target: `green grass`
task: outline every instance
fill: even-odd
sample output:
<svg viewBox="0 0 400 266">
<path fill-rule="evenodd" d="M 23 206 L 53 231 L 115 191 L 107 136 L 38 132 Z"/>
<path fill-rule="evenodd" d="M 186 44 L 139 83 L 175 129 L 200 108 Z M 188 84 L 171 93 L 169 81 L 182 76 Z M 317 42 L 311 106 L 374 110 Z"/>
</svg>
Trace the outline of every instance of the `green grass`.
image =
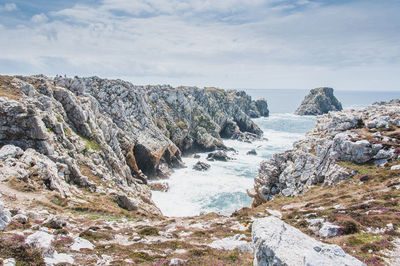
<svg viewBox="0 0 400 266">
<path fill-rule="evenodd" d="M 361 233 L 360 234 L 356 234 L 352 236 L 348 239 L 347 244 L 352 247 L 358 246 L 371 242 L 375 242 L 380 240 L 384 237 L 381 235 L 375 234 Z"/>
<path fill-rule="evenodd" d="M 85 138 L 82 137 L 83 141 L 84 140 L 86 144 L 86 150 L 93 149 L 91 150 L 98 151 L 103 149 L 103 147 L 102 146 L 98 144 L 95 140 L 89 140 Z"/>
</svg>

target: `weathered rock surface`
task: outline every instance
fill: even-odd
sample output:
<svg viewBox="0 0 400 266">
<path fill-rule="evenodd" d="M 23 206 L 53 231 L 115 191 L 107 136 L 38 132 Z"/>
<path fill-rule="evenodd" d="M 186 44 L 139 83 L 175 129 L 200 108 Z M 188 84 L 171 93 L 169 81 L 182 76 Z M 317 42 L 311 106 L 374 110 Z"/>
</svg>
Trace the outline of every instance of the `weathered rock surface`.
<svg viewBox="0 0 400 266">
<path fill-rule="evenodd" d="M 129 211 L 136 210 L 138 209 L 138 202 L 134 199 L 123 194 L 121 195 L 116 195 L 114 199 L 116 202 L 120 207 Z"/>
<path fill-rule="evenodd" d="M 200 171 L 204 171 L 208 170 L 211 166 L 211 165 L 204 162 L 198 161 L 193 167 L 194 170 Z"/>
<path fill-rule="evenodd" d="M 270 159 L 261 162 L 258 174 L 255 179 L 254 189 L 248 191 L 249 196 L 255 198 L 254 205 L 258 205 L 273 198 L 275 195 L 294 196 L 305 192 L 310 186 L 322 183 L 326 185 L 332 185 L 355 174 L 338 165 L 337 162 L 348 161 L 359 164 L 370 162 L 380 164 L 397 158 L 398 154 L 392 146 L 386 143 L 391 140 L 381 134 L 375 124 L 373 128 L 365 127 L 382 117 L 389 117 L 388 123 L 392 123 L 400 117 L 400 105 L 389 103 L 387 104 L 373 105 L 361 110 L 348 110 L 340 112 L 334 112 L 321 116 L 313 129 L 307 134 L 305 139 L 294 143 L 293 149 L 280 153 L 274 154 Z"/>
<path fill-rule="evenodd" d="M 250 118 L 268 115 L 267 103 L 262 100 L 255 102 L 245 92 L 223 90 L 212 88 L 203 89 L 182 87 L 174 88 L 167 86 L 135 86 L 130 83 L 119 80 L 107 80 L 96 77 L 86 78 L 50 78 L 41 75 L 28 77 L 16 76 L 0 76 L 0 89 L 2 93 L 0 99 L 0 181 L 7 182 L 13 179 L 37 188 L 46 188 L 57 192 L 64 198 L 76 197 L 83 188 L 96 193 L 124 195 L 129 198 L 134 198 L 139 211 L 154 214 L 161 214 L 151 199 L 151 192 L 147 183 L 153 177 L 167 178 L 174 167 L 182 167 L 181 152 L 209 151 L 225 147 L 221 138 L 221 133 L 227 124 L 231 122 L 236 126 L 235 134 L 251 134 L 259 138 L 263 133 Z"/>
<path fill-rule="evenodd" d="M 312 89 L 308 95 L 306 96 L 301 104 L 298 108 L 295 113 L 299 115 L 319 115 L 328 113 L 330 111 L 342 111 L 342 105 L 333 94 L 333 89 L 331 88 L 323 87 L 321 88 Z"/>
<path fill-rule="evenodd" d="M 6 209 L 5 208 L 4 204 L 0 200 L 0 231 L 3 231 L 11 221 L 11 213 Z"/>
<path fill-rule="evenodd" d="M 163 182 L 159 182 L 155 181 L 157 182 L 151 182 L 148 184 L 151 190 L 156 191 L 167 192 L 169 189 L 169 185 L 168 183 L 164 181 Z"/>
<path fill-rule="evenodd" d="M 243 235 L 237 234 L 237 235 L 213 241 L 209 246 L 213 248 L 219 249 L 232 250 L 237 249 L 243 252 L 247 252 L 252 253 L 253 249 L 251 243 L 247 242 L 248 241 L 242 240 L 246 237 Z"/>
<path fill-rule="evenodd" d="M 254 247 L 254 265 L 266 266 L 267 265 L 352 265 L 364 265 L 362 262 L 347 254 L 338 246 L 323 243 L 312 238 L 303 233 L 299 230 L 287 224 L 278 218 L 272 216 L 255 220 L 252 227 L 252 236 Z"/>
<path fill-rule="evenodd" d="M 257 155 L 257 153 L 255 149 L 253 149 L 249 151 L 245 154 L 250 155 Z"/>
<path fill-rule="evenodd" d="M 226 91 L 214 88 L 207 88 L 203 89 L 186 87 L 172 88 L 168 86 L 156 86 L 154 87 L 146 87 L 146 92 L 152 111 L 154 119 L 159 129 L 170 139 L 177 145 L 182 152 L 191 152 L 199 150 L 212 150 L 225 147 L 220 137 L 229 138 L 233 138 L 240 133 L 252 133 L 258 138 L 262 136 L 262 131 L 250 118 L 264 116 L 268 116 L 268 108 L 265 100 L 259 99 L 257 105 L 246 93 L 234 90 Z"/>
<path fill-rule="evenodd" d="M 218 151 L 212 152 L 208 154 L 206 159 L 209 161 L 215 161 L 213 160 L 220 161 L 229 161 L 227 160 L 231 159 L 227 154 L 226 152 L 219 150 Z"/>
</svg>

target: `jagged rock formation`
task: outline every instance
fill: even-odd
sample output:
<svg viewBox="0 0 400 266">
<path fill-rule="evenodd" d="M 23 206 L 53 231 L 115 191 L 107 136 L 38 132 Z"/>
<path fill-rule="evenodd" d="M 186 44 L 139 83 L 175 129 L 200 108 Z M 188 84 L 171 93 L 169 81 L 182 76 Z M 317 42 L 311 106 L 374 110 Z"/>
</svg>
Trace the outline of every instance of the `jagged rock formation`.
<svg viewBox="0 0 400 266">
<path fill-rule="evenodd" d="M 268 114 L 263 100 L 256 103 L 243 92 L 214 89 L 182 88 L 174 88 L 167 86 L 135 86 L 130 83 L 119 80 L 107 80 L 96 77 L 88 78 L 49 78 L 41 75 L 28 77 L 14 76 L 0 76 L 0 181 L 6 181 L 15 178 L 37 187 L 44 187 L 59 192 L 62 197 L 70 197 L 78 193 L 77 187 L 98 193 L 112 195 L 117 203 L 126 207 L 153 214 L 161 214 L 151 201 L 151 192 L 146 184 L 148 178 L 169 176 L 172 167 L 182 167 L 181 152 L 212 150 L 225 147 L 221 139 L 220 134 L 229 122 L 233 124 L 237 135 L 249 133 L 261 137 L 262 132 L 250 118 Z"/>
<path fill-rule="evenodd" d="M 253 134 L 259 139 L 263 133 L 260 129 L 250 118 L 264 116 L 268 116 L 267 104 L 265 100 L 252 101 L 250 97 L 245 92 L 233 90 L 229 91 L 213 88 L 207 88 L 203 89 L 182 87 L 178 88 L 172 88 L 168 86 L 158 86 L 154 87 L 146 87 L 146 92 L 152 111 L 154 119 L 164 135 L 173 141 L 179 148 L 183 152 L 191 152 L 208 150 L 212 150 L 225 147 L 220 137 L 240 139 L 242 135 L 249 134 Z"/>
<path fill-rule="evenodd" d="M 279 265 L 333 265 L 364 265 L 362 262 L 344 252 L 339 246 L 335 245 L 326 244 L 310 237 L 276 217 L 271 216 L 262 219 L 258 219 L 253 223 L 252 230 L 252 236 L 254 247 L 254 266 Z"/>
<path fill-rule="evenodd" d="M 328 113 L 330 111 L 342 111 L 342 105 L 333 94 L 333 88 L 323 87 L 321 88 L 316 88 L 311 90 L 310 93 L 306 96 L 301 104 L 298 108 L 295 113 L 299 115 L 320 115 Z"/>
<path fill-rule="evenodd" d="M 211 165 L 204 162 L 198 161 L 193 167 L 194 170 L 200 171 L 204 171 L 208 170 L 211 166 Z"/>
<path fill-rule="evenodd" d="M 349 161 L 360 164 L 369 162 L 377 164 L 382 164 L 389 160 L 398 158 L 399 152 L 396 148 L 399 142 L 400 120 L 400 105 L 396 103 L 389 103 L 379 105 L 374 105 L 362 110 L 349 110 L 341 112 L 334 112 L 321 116 L 313 129 L 307 134 L 305 139 L 294 143 L 293 149 L 280 153 L 274 154 L 271 159 L 261 162 L 258 175 L 255 179 L 254 189 L 249 190 L 248 194 L 255 199 L 253 204 L 258 205 L 271 199 L 276 195 L 295 196 L 307 190 L 309 186 L 322 183 L 328 186 L 355 175 L 337 163 L 341 161 Z"/>
</svg>

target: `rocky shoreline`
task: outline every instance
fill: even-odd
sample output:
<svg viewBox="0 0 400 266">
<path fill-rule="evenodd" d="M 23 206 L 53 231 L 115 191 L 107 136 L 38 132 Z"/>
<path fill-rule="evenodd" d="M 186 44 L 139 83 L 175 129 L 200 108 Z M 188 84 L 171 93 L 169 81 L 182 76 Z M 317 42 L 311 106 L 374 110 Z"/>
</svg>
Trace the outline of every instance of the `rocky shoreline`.
<svg viewBox="0 0 400 266">
<path fill-rule="evenodd" d="M 254 198 L 253 207 L 240 209 L 228 217 L 212 213 L 191 217 L 164 217 L 152 201 L 150 188 L 161 190 L 169 189 L 167 184 L 157 186 L 147 181 L 168 177 L 172 167 L 182 167 L 181 155 L 201 151 L 216 151 L 209 154 L 209 160 L 228 160 L 221 137 L 234 138 L 243 142 L 262 138 L 262 130 L 250 119 L 270 114 L 265 100 L 252 101 L 244 92 L 205 88 L 158 86 L 136 86 L 120 80 L 106 80 L 95 77 L 83 78 L 0 76 L 0 261 L 5 265 L 29 263 L 33 265 L 55 265 L 59 263 L 76 265 L 183 265 L 187 264 L 210 265 L 214 264 L 265 265 L 277 264 L 352 265 L 395 263 L 398 252 L 399 197 L 400 106 L 398 101 L 374 104 L 364 109 L 333 112 L 319 117 L 316 125 L 303 140 L 296 142 L 291 150 L 276 154 L 270 159 L 262 162 L 252 190 L 247 193 Z M 207 171 L 209 164 L 196 165 L 197 170 Z"/>
<path fill-rule="evenodd" d="M 262 137 L 262 131 L 250 118 L 268 115 L 267 103 L 262 100 L 254 101 L 242 91 L 226 91 L 214 88 L 173 88 L 169 86 L 135 86 L 128 82 L 117 80 L 106 80 L 95 77 L 89 78 L 73 78 L 34 76 L 29 77 L 15 76 L 0 76 L 0 83 L 0 144 L 3 148 L 0 181 L 16 178 L 37 187 L 45 186 L 49 189 L 57 191 L 64 198 L 78 194 L 76 188 L 114 196 L 118 204 L 123 208 L 128 205 L 133 206 L 140 211 L 158 215 L 161 211 L 152 203 L 150 190 L 146 184 L 149 178 L 165 178 L 169 176 L 172 167 L 184 167 L 181 158 L 182 154 L 197 151 L 211 151 L 217 149 L 226 149 L 220 136 L 242 139 Z M 31 176 L 38 176 L 37 181 Z"/>
<path fill-rule="evenodd" d="M 272 199 L 276 195 L 295 196 L 307 191 L 309 187 L 317 184 L 332 185 L 342 180 L 350 178 L 356 174 L 347 170 L 337 163 L 347 161 L 359 164 L 371 163 L 377 165 L 384 165 L 387 161 L 397 160 L 399 156 L 398 141 L 398 129 L 400 125 L 400 106 L 395 103 L 382 103 L 373 105 L 361 110 L 347 110 L 340 112 L 333 112 L 320 116 L 314 128 L 307 134 L 305 139 L 294 143 L 293 149 L 280 153 L 274 154 L 271 159 L 263 161 L 260 166 L 253 190 L 249 190 L 248 194 L 255 199 L 253 205 L 257 205 Z"/>
</svg>

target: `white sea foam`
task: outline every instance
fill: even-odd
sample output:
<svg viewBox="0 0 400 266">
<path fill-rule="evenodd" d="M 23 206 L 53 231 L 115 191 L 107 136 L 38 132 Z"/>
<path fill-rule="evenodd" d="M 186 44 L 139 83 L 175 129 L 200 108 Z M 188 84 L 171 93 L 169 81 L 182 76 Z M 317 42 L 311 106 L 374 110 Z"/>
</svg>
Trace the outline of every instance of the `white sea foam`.
<svg viewBox="0 0 400 266">
<path fill-rule="evenodd" d="M 255 119 L 255 121 L 264 132 L 264 136 L 269 141 L 258 141 L 251 143 L 246 143 L 233 140 L 224 140 L 225 144 L 236 149 L 238 153 L 230 152 L 227 154 L 235 159 L 224 163 L 218 161 L 208 162 L 211 166 L 210 170 L 203 172 L 196 171 L 192 169 L 193 165 L 198 161 L 206 161 L 207 153 L 199 154 L 201 159 L 187 158 L 182 158 L 187 167 L 183 169 L 176 169 L 168 181 L 171 189 L 167 192 L 153 192 L 153 199 L 156 204 L 162 211 L 164 215 L 171 216 L 188 216 L 197 215 L 202 212 L 218 212 L 224 214 L 228 214 L 239 208 L 250 205 L 252 200 L 247 196 L 246 189 L 253 187 L 253 178 L 256 176 L 258 167 L 261 161 L 268 158 L 274 153 L 291 148 L 293 142 L 304 137 L 304 133 L 313 127 L 315 119 L 311 117 L 302 117 L 290 114 L 273 114 L 268 118 L 263 118 Z M 252 149 L 257 150 L 257 155 L 247 155 L 247 152 Z"/>
</svg>

